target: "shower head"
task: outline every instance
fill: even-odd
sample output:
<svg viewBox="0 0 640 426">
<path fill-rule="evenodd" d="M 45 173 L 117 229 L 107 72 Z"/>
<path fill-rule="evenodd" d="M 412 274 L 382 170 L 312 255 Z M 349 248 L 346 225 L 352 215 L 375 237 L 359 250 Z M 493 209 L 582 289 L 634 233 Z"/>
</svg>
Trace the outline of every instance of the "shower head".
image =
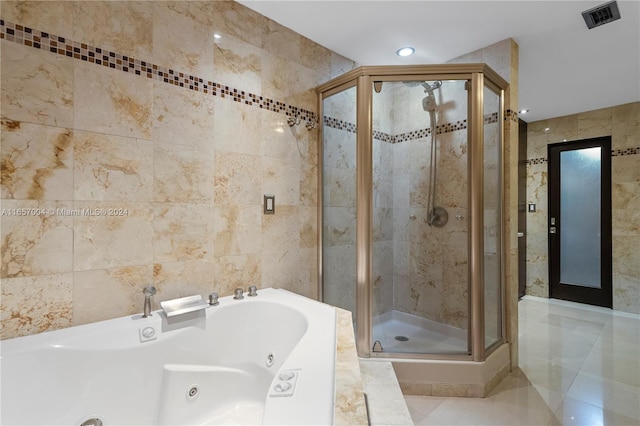
<svg viewBox="0 0 640 426">
<path fill-rule="evenodd" d="M 425 93 L 429 92 L 431 93 L 435 90 L 441 87 L 442 83 L 442 81 L 436 81 L 431 84 L 430 84 L 426 81 L 421 84 L 424 88 L 425 89 Z"/>
<path fill-rule="evenodd" d="M 441 87 L 442 83 L 442 81 L 435 81 L 432 83 L 425 81 L 419 82 L 421 81 L 406 81 L 404 83 L 411 87 L 422 86 L 424 89 L 425 93 L 431 93 L 435 90 Z"/>
</svg>

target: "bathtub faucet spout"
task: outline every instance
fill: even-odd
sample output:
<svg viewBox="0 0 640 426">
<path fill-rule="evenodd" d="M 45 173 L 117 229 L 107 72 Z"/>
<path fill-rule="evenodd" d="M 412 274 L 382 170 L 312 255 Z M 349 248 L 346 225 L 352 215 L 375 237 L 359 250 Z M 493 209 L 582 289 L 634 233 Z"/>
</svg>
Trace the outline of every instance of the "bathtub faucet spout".
<svg viewBox="0 0 640 426">
<path fill-rule="evenodd" d="M 144 288 L 143 293 L 145 297 L 144 304 L 144 312 L 142 318 L 146 318 L 152 315 L 151 312 L 151 297 L 156 294 L 156 288 L 150 285 Z"/>
</svg>

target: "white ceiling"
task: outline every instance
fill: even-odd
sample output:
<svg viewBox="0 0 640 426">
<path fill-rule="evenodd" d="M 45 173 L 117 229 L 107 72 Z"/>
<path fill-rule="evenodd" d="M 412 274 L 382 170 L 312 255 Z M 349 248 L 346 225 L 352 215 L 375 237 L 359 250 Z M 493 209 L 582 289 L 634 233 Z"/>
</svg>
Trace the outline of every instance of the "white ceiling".
<svg viewBox="0 0 640 426">
<path fill-rule="evenodd" d="M 640 0 L 628 1 L 617 0 L 622 19 L 588 30 L 580 13 L 607 1 L 437 1 L 425 0 L 403 1 L 395 0 L 377 1 L 365 0 L 343 1 L 317 0 L 237 0 L 242 4 L 334 51 L 353 60 L 359 65 L 388 65 L 444 63 L 454 58 L 511 37 L 519 44 L 519 109 L 528 108 L 530 112 L 520 117 L 529 122 L 612 106 L 640 100 Z M 395 51 L 406 44 L 415 47 L 417 53 L 407 58 L 396 57 Z"/>
</svg>

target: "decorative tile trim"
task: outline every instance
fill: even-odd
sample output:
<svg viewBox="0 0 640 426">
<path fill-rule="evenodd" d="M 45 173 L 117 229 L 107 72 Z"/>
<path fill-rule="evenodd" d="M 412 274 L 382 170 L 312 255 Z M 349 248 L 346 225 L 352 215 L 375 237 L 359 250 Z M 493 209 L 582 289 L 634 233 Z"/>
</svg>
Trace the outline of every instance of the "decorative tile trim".
<svg viewBox="0 0 640 426">
<path fill-rule="evenodd" d="M 413 140 L 424 138 L 430 135 L 432 131 L 431 127 L 397 134 L 394 135 L 375 130 L 373 132 L 373 138 L 379 140 L 393 144 Z M 354 133 L 356 132 L 356 125 L 336 118 L 324 116 L 323 123 L 325 126 Z M 436 135 L 468 129 L 468 123 L 466 119 L 452 123 L 441 124 L 436 126 Z M 484 124 L 492 124 L 498 122 L 498 112 L 485 115 L 484 120 Z"/>
<path fill-rule="evenodd" d="M 534 159 L 527 159 L 525 162 L 526 166 L 533 165 L 548 163 L 548 162 L 547 158 L 538 158 Z"/>
<path fill-rule="evenodd" d="M 303 121 L 316 121 L 316 113 L 314 112 L 258 95 L 210 81 L 206 81 L 198 77 L 135 58 L 82 43 L 0 19 L 0 38 L 12 42 L 91 63 L 97 65 L 121 71 L 195 91 L 231 100 L 248 105 L 298 118 Z"/>
<path fill-rule="evenodd" d="M 323 123 L 325 126 L 339 130 L 343 130 L 352 133 L 356 133 L 356 126 L 354 123 L 350 123 L 346 121 L 326 116 L 323 116 Z"/>
<path fill-rule="evenodd" d="M 498 114 L 497 112 L 493 112 L 495 113 L 488 114 L 484 116 L 484 124 L 490 124 L 497 123 L 498 121 Z M 505 114 L 505 120 L 507 120 L 507 114 Z"/>
<path fill-rule="evenodd" d="M 517 111 L 515 111 L 508 109 L 505 114 L 505 121 L 511 121 L 517 123 L 518 123 L 519 119 L 519 117 Z"/>
<path fill-rule="evenodd" d="M 640 146 L 638 147 L 633 147 L 622 149 L 612 149 L 611 154 L 612 157 L 618 156 L 639 155 L 640 153 Z"/>
</svg>

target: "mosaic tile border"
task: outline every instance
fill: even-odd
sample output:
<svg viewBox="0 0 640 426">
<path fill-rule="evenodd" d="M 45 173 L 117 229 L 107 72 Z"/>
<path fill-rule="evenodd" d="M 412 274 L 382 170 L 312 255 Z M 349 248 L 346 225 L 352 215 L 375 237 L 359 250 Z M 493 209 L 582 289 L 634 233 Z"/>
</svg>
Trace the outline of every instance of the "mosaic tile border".
<svg viewBox="0 0 640 426">
<path fill-rule="evenodd" d="M 614 157 L 626 156 L 635 155 L 640 155 L 640 146 L 638 147 L 633 147 L 621 149 L 611 149 L 611 156 Z M 548 159 L 544 157 L 540 157 L 542 158 L 529 159 L 525 161 L 526 166 L 548 163 Z"/>
<path fill-rule="evenodd" d="M 612 149 L 611 154 L 612 157 L 618 156 L 639 155 L 640 155 L 640 146 L 636 147 L 633 147 L 621 149 Z"/>
<path fill-rule="evenodd" d="M 42 50 L 132 74 L 210 95 L 231 100 L 248 105 L 298 118 L 303 121 L 316 121 L 316 113 L 268 98 L 210 81 L 142 60 L 72 40 L 49 33 L 0 19 L 0 40 L 5 40 Z"/>
<path fill-rule="evenodd" d="M 529 166 L 530 165 L 534 165 L 548 163 L 548 159 L 546 158 L 538 158 L 534 159 L 529 159 L 525 160 L 525 165 Z"/>
<path fill-rule="evenodd" d="M 430 135 L 432 131 L 430 127 L 402 133 L 394 135 L 375 130 L 373 132 L 373 138 L 377 140 L 394 144 L 412 140 L 424 138 Z M 356 125 L 333 117 L 323 116 L 323 124 L 329 127 L 354 133 L 356 132 Z M 453 123 L 447 123 L 436 126 L 436 135 L 468 129 L 468 125 L 467 120 L 466 119 Z M 492 124 L 498 122 L 498 112 L 484 116 L 484 124 Z M 505 113 L 505 121 L 507 119 Z"/>
<path fill-rule="evenodd" d="M 519 121 L 519 116 L 517 111 L 512 110 L 508 109 L 505 113 L 505 121 L 511 121 L 515 123 L 518 123 Z"/>
</svg>

